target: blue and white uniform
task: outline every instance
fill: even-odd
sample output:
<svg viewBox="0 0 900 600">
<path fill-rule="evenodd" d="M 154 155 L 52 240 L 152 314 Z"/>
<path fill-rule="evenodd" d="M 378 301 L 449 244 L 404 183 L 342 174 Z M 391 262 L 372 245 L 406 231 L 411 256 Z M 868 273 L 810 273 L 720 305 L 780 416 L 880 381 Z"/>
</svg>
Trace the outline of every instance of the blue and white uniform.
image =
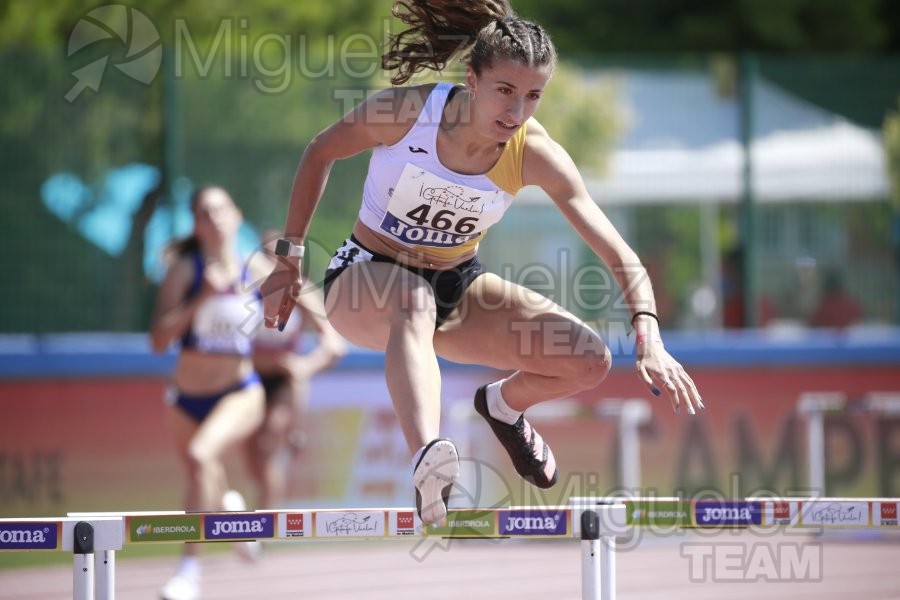
<svg viewBox="0 0 900 600">
<path fill-rule="evenodd" d="M 239 289 L 246 285 L 247 279 L 246 272 L 243 272 L 240 282 L 234 284 L 228 289 L 205 299 L 196 312 L 189 328 L 182 338 L 181 343 L 182 349 L 196 350 L 205 353 L 251 355 L 253 347 L 253 335 L 260 323 L 260 312 L 255 304 L 258 297 L 258 292 L 246 292 Z M 191 256 L 194 266 L 195 276 L 187 295 L 188 300 L 199 293 L 203 283 L 205 265 L 201 252 L 194 252 Z"/>
<path fill-rule="evenodd" d="M 206 298 L 198 308 L 188 329 L 181 339 L 182 350 L 190 350 L 211 354 L 235 355 L 245 357 L 251 356 L 253 349 L 253 333 L 260 328 L 261 315 L 258 292 L 246 292 L 242 290 L 246 283 L 246 271 L 239 282 L 234 283 L 229 289 Z M 246 378 L 227 389 L 217 393 L 201 396 L 183 394 L 172 385 L 167 396 L 167 402 L 180 408 L 198 422 L 202 422 L 225 395 L 260 383 L 260 378 L 252 371 Z M 187 300 L 199 294 L 203 284 L 205 264 L 201 253 L 197 250 L 189 255 L 194 265 L 194 279 L 187 293 Z"/>
</svg>

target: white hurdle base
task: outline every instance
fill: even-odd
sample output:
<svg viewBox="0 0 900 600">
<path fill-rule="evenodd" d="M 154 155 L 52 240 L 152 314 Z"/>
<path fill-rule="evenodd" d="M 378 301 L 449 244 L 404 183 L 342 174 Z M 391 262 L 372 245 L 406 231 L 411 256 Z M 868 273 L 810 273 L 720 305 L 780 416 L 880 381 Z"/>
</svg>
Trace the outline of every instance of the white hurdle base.
<svg viewBox="0 0 900 600">
<path fill-rule="evenodd" d="M 573 519 L 580 527 L 582 575 L 582 600 L 616 600 L 616 574 L 615 537 L 626 532 L 626 508 L 624 504 L 614 504 L 601 499 L 573 498 L 571 502 L 574 508 Z M 575 521 L 580 509 L 580 519 Z"/>
<path fill-rule="evenodd" d="M 86 553 L 84 554 L 74 554 L 73 569 L 73 596 L 74 600 L 95 600 L 94 561 L 94 553 Z"/>
<path fill-rule="evenodd" d="M 109 517 L 93 516 L 85 518 L 69 517 L 62 521 L 62 541 L 61 550 L 73 551 L 73 599 L 78 600 L 115 600 L 115 551 L 122 548 L 124 541 L 124 521 L 122 517 Z"/>
</svg>

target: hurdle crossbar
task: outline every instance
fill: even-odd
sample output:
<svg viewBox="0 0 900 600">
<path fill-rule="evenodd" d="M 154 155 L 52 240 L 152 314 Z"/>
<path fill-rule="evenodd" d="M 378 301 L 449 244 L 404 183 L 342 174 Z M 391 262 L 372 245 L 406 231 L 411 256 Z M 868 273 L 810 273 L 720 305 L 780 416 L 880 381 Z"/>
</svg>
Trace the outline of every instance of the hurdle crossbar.
<svg viewBox="0 0 900 600">
<path fill-rule="evenodd" d="M 190 513 L 185 511 L 112 513 L 71 513 L 65 518 L 0 519 L 0 551 L 69 551 L 73 553 L 73 599 L 80 600 L 115 600 L 115 552 L 124 546 L 160 543 L 268 541 L 310 542 L 318 540 L 407 540 L 416 538 L 485 539 L 582 540 L 582 598 L 588 600 L 615 600 L 615 540 L 635 528 L 658 528 L 669 533 L 674 529 L 749 528 L 795 527 L 819 530 L 837 528 L 849 529 L 884 528 L 898 531 L 899 498 L 776 498 L 700 499 L 639 497 L 631 498 L 572 498 L 567 506 L 451 508 L 444 523 L 423 526 L 413 508 L 311 509 L 264 511 Z"/>
</svg>

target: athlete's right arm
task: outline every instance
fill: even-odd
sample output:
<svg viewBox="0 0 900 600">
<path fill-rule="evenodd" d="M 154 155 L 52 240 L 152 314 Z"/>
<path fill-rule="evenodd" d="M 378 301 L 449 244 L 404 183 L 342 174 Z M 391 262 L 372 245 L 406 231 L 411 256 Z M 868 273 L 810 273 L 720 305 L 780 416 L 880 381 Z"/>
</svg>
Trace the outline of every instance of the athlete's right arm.
<svg viewBox="0 0 900 600">
<path fill-rule="evenodd" d="M 421 107 L 431 88 L 419 87 L 391 88 L 378 92 L 360 104 L 341 119 L 314 137 L 303 154 L 294 179 L 285 230 L 286 237 L 298 243 L 304 239 L 316 207 L 324 191 L 330 169 L 336 160 L 348 158 L 379 145 L 390 145 L 399 141 L 408 130 L 418 112 L 411 107 Z"/>
<path fill-rule="evenodd" d="M 191 261 L 184 258 L 179 258 L 174 261 L 168 270 L 158 292 L 150 329 L 151 346 L 155 352 L 162 352 L 166 350 L 172 341 L 182 336 L 188 328 L 199 305 L 203 298 L 202 292 L 191 299 L 184 300 L 194 276 L 194 267 Z"/>
<path fill-rule="evenodd" d="M 383 89 L 360 104 L 341 119 L 315 136 L 304 151 L 294 178 L 285 229 L 285 238 L 297 244 L 303 243 L 317 205 L 323 194 L 330 170 L 336 160 L 348 158 L 379 145 L 392 145 L 401 139 L 411 127 L 433 85 Z M 300 294 L 300 258 L 279 257 L 278 266 L 261 286 L 266 327 L 275 327 L 286 322 Z"/>
</svg>

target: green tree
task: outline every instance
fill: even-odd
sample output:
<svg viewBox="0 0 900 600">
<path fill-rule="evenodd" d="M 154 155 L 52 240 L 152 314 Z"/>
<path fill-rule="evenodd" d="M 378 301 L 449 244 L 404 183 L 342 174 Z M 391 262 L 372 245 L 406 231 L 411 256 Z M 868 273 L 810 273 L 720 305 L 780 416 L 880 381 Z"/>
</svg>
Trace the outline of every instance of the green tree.
<svg viewBox="0 0 900 600">
<path fill-rule="evenodd" d="M 900 216 L 900 100 L 898 100 L 898 109 L 888 114 L 884 123 L 883 132 L 887 169 L 891 183 L 891 192 L 892 202 L 896 214 Z"/>
<path fill-rule="evenodd" d="M 586 53 L 609 52 L 694 52 L 751 50 L 780 52 L 795 51 L 862 52 L 900 50 L 896 42 L 900 24 L 887 18 L 888 12 L 897 10 L 893 0 L 702 0 L 562 0 L 551 3 L 540 0 L 515 0 L 514 5 L 520 13 L 545 25 L 564 52 Z"/>
<path fill-rule="evenodd" d="M 619 113 L 615 86 L 613 80 L 592 78 L 577 67 L 565 62 L 560 62 L 546 90 L 536 117 L 547 129 L 551 136 L 565 148 L 579 167 L 594 174 L 601 174 L 605 171 L 607 159 L 611 152 L 617 136 L 622 130 L 624 117 Z"/>
</svg>

